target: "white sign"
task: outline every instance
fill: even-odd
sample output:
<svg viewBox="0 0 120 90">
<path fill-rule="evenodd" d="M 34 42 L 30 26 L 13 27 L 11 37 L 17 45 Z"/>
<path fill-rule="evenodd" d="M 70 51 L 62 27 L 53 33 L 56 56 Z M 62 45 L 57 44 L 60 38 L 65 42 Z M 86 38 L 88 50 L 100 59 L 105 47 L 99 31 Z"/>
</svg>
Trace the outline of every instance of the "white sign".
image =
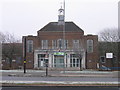
<svg viewBox="0 0 120 90">
<path fill-rule="evenodd" d="M 106 53 L 106 58 L 113 58 L 113 53 Z"/>
</svg>

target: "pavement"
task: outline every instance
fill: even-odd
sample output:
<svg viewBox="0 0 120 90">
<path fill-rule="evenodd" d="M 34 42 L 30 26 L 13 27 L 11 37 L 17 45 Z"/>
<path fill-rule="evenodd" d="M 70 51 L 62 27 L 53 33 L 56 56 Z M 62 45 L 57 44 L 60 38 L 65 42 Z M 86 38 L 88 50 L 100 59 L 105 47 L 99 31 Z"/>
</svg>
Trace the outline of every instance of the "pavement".
<svg viewBox="0 0 120 90">
<path fill-rule="evenodd" d="M 118 78 L 119 76 L 119 72 L 117 71 L 97 71 L 85 70 L 83 71 L 48 71 L 48 72 L 47 76 L 56 77 L 105 77 Z M 46 71 L 42 70 L 27 70 L 25 74 L 24 75 L 24 71 L 22 70 L 0 70 L 0 71 L 2 74 L 2 76 L 9 76 L 24 77 L 42 77 L 46 76 Z"/>
</svg>

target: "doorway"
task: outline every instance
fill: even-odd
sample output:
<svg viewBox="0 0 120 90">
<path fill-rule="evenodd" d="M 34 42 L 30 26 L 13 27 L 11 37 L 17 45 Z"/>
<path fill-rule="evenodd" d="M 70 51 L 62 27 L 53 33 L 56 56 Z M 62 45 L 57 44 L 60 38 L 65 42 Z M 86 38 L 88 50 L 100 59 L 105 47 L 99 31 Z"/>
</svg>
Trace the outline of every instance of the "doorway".
<svg viewBox="0 0 120 90">
<path fill-rule="evenodd" d="M 61 68 L 65 67 L 64 66 L 64 56 L 60 56 L 56 55 L 54 57 L 54 67 Z"/>
</svg>

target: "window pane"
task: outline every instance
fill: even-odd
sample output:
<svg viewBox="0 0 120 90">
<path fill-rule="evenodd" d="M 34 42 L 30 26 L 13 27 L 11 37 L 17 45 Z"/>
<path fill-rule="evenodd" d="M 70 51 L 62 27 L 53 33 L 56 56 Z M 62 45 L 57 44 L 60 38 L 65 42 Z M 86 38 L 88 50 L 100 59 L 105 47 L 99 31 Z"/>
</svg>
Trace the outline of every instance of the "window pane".
<svg viewBox="0 0 120 90">
<path fill-rule="evenodd" d="M 73 67 L 75 67 L 75 63 L 76 65 L 75 60 L 75 59 L 73 59 Z"/>
<path fill-rule="evenodd" d="M 72 59 L 70 59 L 70 67 L 72 67 Z"/>
<path fill-rule="evenodd" d="M 58 39 L 57 44 L 58 48 L 61 49 L 63 48 L 63 40 L 62 39 Z"/>
<path fill-rule="evenodd" d="M 68 47 L 68 40 L 66 40 L 64 41 L 65 45 L 64 44 L 66 50 Z"/>
<path fill-rule="evenodd" d="M 79 59 L 77 59 L 77 67 L 79 67 Z"/>
</svg>

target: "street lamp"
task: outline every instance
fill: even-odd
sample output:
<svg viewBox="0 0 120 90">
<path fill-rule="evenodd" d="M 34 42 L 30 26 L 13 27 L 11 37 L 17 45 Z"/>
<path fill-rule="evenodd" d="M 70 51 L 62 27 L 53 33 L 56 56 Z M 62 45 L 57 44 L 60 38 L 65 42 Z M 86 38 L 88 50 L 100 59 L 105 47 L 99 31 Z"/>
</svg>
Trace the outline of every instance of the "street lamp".
<svg viewBox="0 0 120 90">
<path fill-rule="evenodd" d="M 46 70 L 46 78 L 48 75 L 48 55 L 46 50 L 45 60 L 45 64 Z"/>
<path fill-rule="evenodd" d="M 24 39 L 24 75 L 26 72 L 26 36 Z"/>
</svg>

